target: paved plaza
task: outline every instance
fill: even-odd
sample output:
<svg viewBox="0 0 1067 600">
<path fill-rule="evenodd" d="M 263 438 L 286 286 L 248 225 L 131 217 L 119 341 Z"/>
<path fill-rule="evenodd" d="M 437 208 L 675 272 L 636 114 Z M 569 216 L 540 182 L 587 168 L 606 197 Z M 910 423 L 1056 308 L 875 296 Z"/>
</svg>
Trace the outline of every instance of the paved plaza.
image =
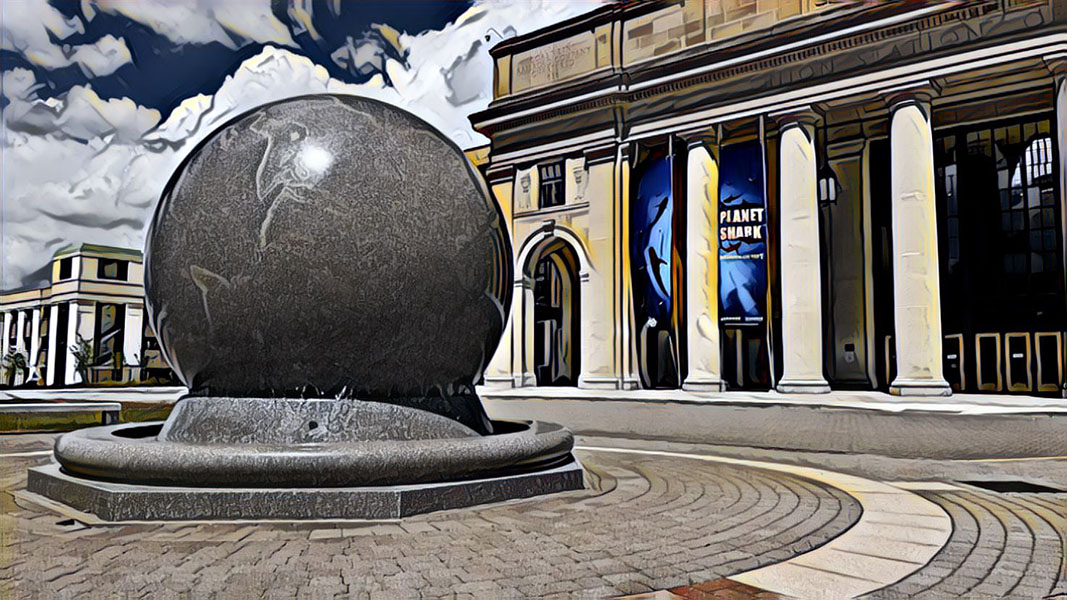
<svg viewBox="0 0 1067 600">
<path fill-rule="evenodd" d="M 748 451 L 758 462 L 721 456 L 745 452 L 703 445 L 584 437 L 577 455 L 588 471 L 587 490 L 549 497 L 383 522 L 99 524 L 86 515 L 60 514 L 25 492 L 26 467 L 47 463 L 54 434 L 29 434 L 0 437 L 0 501 L 3 505 L 0 595 L 18 598 L 272 598 L 603 597 L 657 594 L 666 598 L 774 597 L 775 580 L 800 568 L 821 591 L 862 590 L 871 597 L 1041 598 L 1067 592 L 1063 547 L 1067 546 L 1067 495 L 1051 493 L 999 493 L 964 484 L 933 481 L 880 481 L 836 471 L 858 471 L 845 457 Z M 873 459 L 870 469 L 885 478 L 937 471 L 935 466 Z M 1065 469 L 1066 461 L 1047 460 L 1004 463 L 1011 476 Z M 944 478 L 966 478 L 989 465 L 957 463 L 941 467 Z M 820 566 L 813 563 L 820 554 L 838 557 Z M 822 462 L 827 469 L 796 466 Z M 889 497 L 889 508 L 873 505 Z"/>
</svg>

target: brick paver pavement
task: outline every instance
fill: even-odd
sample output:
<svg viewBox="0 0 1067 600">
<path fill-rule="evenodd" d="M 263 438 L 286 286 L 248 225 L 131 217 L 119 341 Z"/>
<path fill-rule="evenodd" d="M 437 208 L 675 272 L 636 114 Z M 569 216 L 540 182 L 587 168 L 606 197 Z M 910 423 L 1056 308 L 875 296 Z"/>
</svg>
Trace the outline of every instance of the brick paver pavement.
<svg viewBox="0 0 1067 600">
<path fill-rule="evenodd" d="M 996 494 L 977 491 L 922 493 L 928 499 L 942 506 L 953 520 L 954 530 L 948 542 L 928 564 L 907 578 L 872 595 L 871 599 L 888 599 L 922 597 L 939 598 L 1026 598 L 1067 597 L 1067 494 L 1038 494 L 1024 493 Z"/>
<path fill-rule="evenodd" d="M 847 529 L 859 517 L 859 504 L 838 490 L 800 478 L 734 466 L 683 459 L 581 452 L 593 489 L 534 500 L 428 515 L 378 524 L 159 524 L 86 527 L 10 494 L 25 485 L 25 469 L 49 457 L 0 458 L 3 514 L 0 582 L 18 597 L 67 598 L 104 597 L 200 598 L 215 597 L 431 597 L 450 596 L 489 598 L 549 596 L 602 597 L 701 583 L 785 559 L 815 547 Z M 43 447 L 0 437 L 0 454 Z"/>
<path fill-rule="evenodd" d="M 579 455 L 588 469 L 591 489 L 539 499 L 377 523 L 233 524 L 164 524 L 87 527 L 11 495 L 25 486 L 25 468 L 48 460 L 47 455 L 0 458 L 0 596 L 53 598 L 118 597 L 187 598 L 232 597 L 294 598 L 517 597 L 597 597 L 670 589 L 696 599 L 701 591 L 723 595 L 721 577 L 788 559 L 839 535 L 858 518 L 859 505 L 839 491 L 804 479 L 729 465 L 669 457 L 583 452 Z M 928 597 L 1035 598 L 1067 593 L 1067 496 L 1060 494 L 1006 494 L 968 488 L 957 491 L 920 491 L 923 496 L 943 507 L 953 520 L 953 536 L 932 561 L 898 583 L 872 594 L 872 598 Z M 50 448 L 53 435 L 0 437 L 0 454 L 33 453 Z M 685 444 L 677 449 L 700 453 L 700 446 Z"/>
</svg>

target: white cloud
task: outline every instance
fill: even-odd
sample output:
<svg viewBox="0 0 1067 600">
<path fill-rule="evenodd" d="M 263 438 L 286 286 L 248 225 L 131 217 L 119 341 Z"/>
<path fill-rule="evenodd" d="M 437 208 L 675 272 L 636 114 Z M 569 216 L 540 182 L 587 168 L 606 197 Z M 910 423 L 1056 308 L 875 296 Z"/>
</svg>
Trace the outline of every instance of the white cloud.
<svg viewBox="0 0 1067 600">
<path fill-rule="evenodd" d="M 178 44 L 203 44 L 218 42 L 233 49 L 253 42 L 295 46 L 287 27 L 271 13 L 271 4 L 269 0 L 100 0 L 92 0 L 89 10 L 97 9 L 107 13 L 120 14 L 132 20 L 145 25 Z"/>
<path fill-rule="evenodd" d="M 97 77 L 111 74 L 124 65 L 131 62 L 131 54 L 124 40 L 109 34 L 89 44 L 58 44 L 52 40 L 64 40 L 75 34 L 85 33 L 84 25 L 78 17 L 67 18 L 45 0 L 5 0 L 3 7 L 3 17 L 0 22 L 0 48 L 19 53 L 33 64 L 48 69 L 54 69 L 77 65 L 87 77 Z"/>
<path fill-rule="evenodd" d="M 38 136 L 52 135 L 61 139 L 71 139 L 83 142 L 107 138 L 119 143 L 135 143 L 160 122 L 160 111 L 143 107 L 126 98 L 103 100 L 88 86 L 75 86 L 60 98 L 39 99 L 36 94 L 40 87 L 36 82 L 32 71 L 17 68 L 3 73 L 4 95 L 10 102 L 3 115 L 3 125 L 8 132 L 20 132 Z"/>
<path fill-rule="evenodd" d="M 380 78 L 359 87 L 330 78 L 326 70 L 305 57 L 271 47 L 241 64 L 213 96 L 199 96 L 186 100 L 161 124 L 158 111 L 140 106 L 128 99 L 103 100 L 89 87 L 77 86 L 59 98 L 42 98 L 37 95 L 41 89 L 28 69 L 15 69 L 4 73 L 4 95 L 10 101 L 3 114 L 6 136 L 0 149 L 2 156 L 3 263 L 2 284 L 3 289 L 44 283 L 26 279 L 46 264 L 55 250 L 74 241 L 133 247 L 143 247 L 144 227 L 167 180 L 187 151 L 219 125 L 240 113 L 264 103 L 298 95 L 329 92 L 358 93 L 396 101 L 395 91 L 383 88 Z"/>
<path fill-rule="evenodd" d="M 60 98 L 44 98 L 31 70 L 16 69 L 3 73 L 4 93 L 9 102 L 2 115 L 7 134 L 2 146 L 3 271 L 0 284 L 4 288 L 43 283 L 27 279 L 46 265 L 55 249 L 75 241 L 134 247 L 143 247 L 144 227 L 164 185 L 185 154 L 216 127 L 239 114 L 267 102 L 300 95 L 327 92 L 367 95 L 406 108 L 442 130 L 463 148 L 485 142 L 471 129 L 466 115 L 487 105 L 491 97 L 492 66 L 484 36 L 490 34 L 492 44 L 507 36 L 553 23 L 593 7 L 593 3 L 512 0 L 479 4 L 442 30 L 401 36 L 400 43 L 407 51 L 407 64 L 392 58 L 385 62 L 392 88 L 380 73 L 363 84 L 350 84 L 331 78 L 325 68 L 286 49 L 269 47 L 241 64 L 213 95 L 201 95 L 184 100 L 167 118 L 128 99 L 100 99 L 90 86 L 77 86 Z M 122 6 L 153 4 L 156 0 L 139 0 Z"/>
</svg>

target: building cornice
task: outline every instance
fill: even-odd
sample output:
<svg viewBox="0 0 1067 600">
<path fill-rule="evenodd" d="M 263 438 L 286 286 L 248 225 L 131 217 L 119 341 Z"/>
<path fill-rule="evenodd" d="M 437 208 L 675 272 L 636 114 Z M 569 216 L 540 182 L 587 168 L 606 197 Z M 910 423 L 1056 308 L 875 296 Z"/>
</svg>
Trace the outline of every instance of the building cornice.
<svg viewBox="0 0 1067 600">
<path fill-rule="evenodd" d="M 926 4 L 901 12 L 909 3 L 893 3 L 896 12 L 890 12 L 886 5 L 855 7 L 831 15 L 816 13 L 790 23 L 788 30 L 776 26 L 764 32 L 759 40 L 735 41 L 729 49 L 717 43 L 648 63 L 644 63 L 610 74 L 601 73 L 544 91 L 507 98 L 470 117 L 476 129 L 492 138 L 502 132 L 528 131 L 544 122 L 607 112 L 626 113 L 636 105 L 651 105 L 642 112 L 653 119 L 652 110 L 679 110 L 660 98 L 684 95 L 690 90 L 706 91 L 723 81 L 736 80 L 788 66 L 823 61 L 831 55 L 898 38 L 915 39 L 936 29 L 987 16 L 1011 4 L 1012 10 L 1035 8 L 1045 11 L 1049 5 L 1001 0 L 982 0 L 965 4 L 947 3 Z M 986 41 L 1003 39 L 1003 35 L 986 39 L 979 35 L 946 48 L 940 55 L 978 48 Z M 1015 18 L 1012 26 L 997 31 L 1033 34 L 1033 29 L 1024 28 Z M 731 102 L 742 102 L 768 90 L 753 85 L 750 96 L 732 98 Z M 836 24 L 836 28 L 813 37 L 811 27 Z M 615 121 L 633 121 L 633 115 L 614 116 Z M 885 69 L 885 61 L 870 66 L 868 70 Z M 851 70 L 850 75 L 862 72 L 865 66 Z M 803 39 L 782 39 L 786 33 Z M 930 54 L 916 50 L 915 58 Z M 817 81 L 820 75 L 812 72 L 810 79 Z M 626 138 L 626 130 L 620 129 L 618 136 Z M 905 64 L 910 57 L 904 57 L 897 64 Z"/>
<path fill-rule="evenodd" d="M 653 2 L 645 0 L 619 0 L 595 9 L 591 11 L 524 35 L 506 39 L 493 46 L 488 52 L 495 58 L 505 55 L 513 55 L 587 32 L 601 25 L 641 16 L 674 4 L 680 4 L 684 0 L 660 0 Z"/>
</svg>

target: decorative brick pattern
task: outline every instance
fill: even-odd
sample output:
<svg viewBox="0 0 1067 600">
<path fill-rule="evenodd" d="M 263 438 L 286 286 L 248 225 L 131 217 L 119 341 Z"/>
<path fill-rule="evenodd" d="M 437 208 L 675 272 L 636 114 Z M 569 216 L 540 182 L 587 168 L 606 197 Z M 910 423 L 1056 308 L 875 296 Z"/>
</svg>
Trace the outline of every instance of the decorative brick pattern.
<svg viewBox="0 0 1067 600">
<path fill-rule="evenodd" d="M 0 460 L 0 565 L 0 591 L 21 598 L 149 597 L 156 598 L 206 598 L 238 595 L 267 598 L 318 597 L 394 598 L 451 596 L 484 598 L 549 597 L 598 597 L 645 592 L 703 583 L 795 556 L 840 535 L 860 516 L 857 503 L 839 490 L 796 477 L 735 466 L 674 458 L 581 452 L 595 489 L 547 498 L 377 523 L 235 524 L 158 524 L 87 527 L 11 495 L 25 486 L 25 469 L 48 457 L 19 457 Z M 28 445 L 14 437 L 0 438 L 0 455 Z"/>
<path fill-rule="evenodd" d="M 1039 598 L 1067 594 L 1067 565 L 1064 554 L 1067 543 L 1067 494 L 999 494 L 967 491 L 955 493 L 922 493 L 926 498 L 941 505 L 952 518 L 954 530 L 946 546 L 923 568 L 901 581 L 871 595 L 871 599 L 891 599 L 916 597 Z"/>
</svg>

